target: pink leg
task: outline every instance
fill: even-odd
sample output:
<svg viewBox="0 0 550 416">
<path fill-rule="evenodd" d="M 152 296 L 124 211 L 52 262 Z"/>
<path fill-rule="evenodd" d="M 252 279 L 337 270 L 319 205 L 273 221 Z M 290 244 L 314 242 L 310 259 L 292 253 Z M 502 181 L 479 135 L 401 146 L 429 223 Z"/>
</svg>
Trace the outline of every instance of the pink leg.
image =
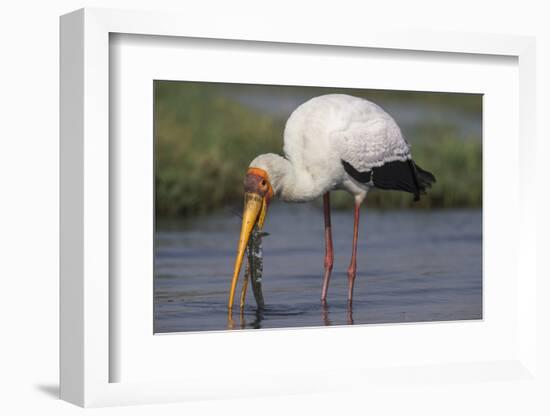
<svg viewBox="0 0 550 416">
<path fill-rule="evenodd" d="M 354 213 L 354 229 L 353 242 L 352 255 L 349 267 L 348 268 L 348 304 L 351 305 L 352 304 L 354 283 L 356 275 L 356 259 L 358 236 L 358 232 L 360 212 L 360 203 L 356 203 Z"/>
<path fill-rule="evenodd" d="M 326 302 L 327 293 L 332 269 L 334 256 L 332 238 L 331 228 L 330 207 L 330 196 L 328 191 L 323 197 L 324 207 L 325 236 L 325 245 L 324 274 L 322 292 L 321 296 L 321 300 L 323 303 Z"/>
</svg>

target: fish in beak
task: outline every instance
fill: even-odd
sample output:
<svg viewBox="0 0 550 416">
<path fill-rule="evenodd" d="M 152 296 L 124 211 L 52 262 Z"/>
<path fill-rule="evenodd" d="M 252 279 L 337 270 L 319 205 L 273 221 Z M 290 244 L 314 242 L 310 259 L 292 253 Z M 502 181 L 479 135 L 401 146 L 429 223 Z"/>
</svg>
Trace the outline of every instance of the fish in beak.
<svg viewBox="0 0 550 416">
<path fill-rule="evenodd" d="M 244 181 L 244 206 L 242 219 L 242 223 L 237 253 L 231 285 L 228 303 L 228 310 L 232 310 L 237 283 L 245 252 L 253 229 L 256 224 L 261 231 L 263 226 L 270 201 L 273 195 L 273 191 L 267 173 L 263 169 L 255 168 L 249 168 Z"/>
</svg>

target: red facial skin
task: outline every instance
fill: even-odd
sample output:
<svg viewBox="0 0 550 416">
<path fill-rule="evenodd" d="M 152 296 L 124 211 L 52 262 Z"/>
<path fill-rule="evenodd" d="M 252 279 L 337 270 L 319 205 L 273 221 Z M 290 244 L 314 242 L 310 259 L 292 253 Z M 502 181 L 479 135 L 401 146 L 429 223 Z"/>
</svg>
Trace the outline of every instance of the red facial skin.
<svg viewBox="0 0 550 416">
<path fill-rule="evenodd" d="M 269 203 L 271 199 L 272 195 L 272 191 L 271 186 L 268 180 L 263 176 L 249 171 L 246 175 L 244 181 L 244 191 L 246 192 L 255 193 L 261 196 L 266 198 L 266 202 Z"/>
</svg>

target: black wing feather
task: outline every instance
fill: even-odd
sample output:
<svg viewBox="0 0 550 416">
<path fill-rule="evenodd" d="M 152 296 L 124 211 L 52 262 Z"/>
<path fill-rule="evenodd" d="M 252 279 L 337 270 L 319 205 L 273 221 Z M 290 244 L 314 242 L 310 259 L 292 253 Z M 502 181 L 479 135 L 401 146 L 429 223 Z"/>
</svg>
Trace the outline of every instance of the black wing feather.
<svg viewBox="0 0 550 416">
<path fill-rule="evenodd" d="M 417 165 L 412 160 L 387 162 L 379 167 L 375 167 L 368 171 L 360 172 L 347 162 L 342 160 L 342 163 L 345 170 L 351 177 L 359 182 L 364 183 L 372 182 L 375 187 L 380 189 L 405 191 L 413 194 L 415 201 L 419 200 L 421 194 L 423 194 L 429 189 L 436 180 L 433 174 L 424 170 Z"/>
<path fill-rule="evenodd" d="M 361 172 L 355 169 L 352 165 L 347 162 L 343 160 L 342 159 L 342 163 L 345 171 L 354 179 L 361 183 L 366 183 L 370 182 L 372 173 L 371 171 Z"/>
</svg>

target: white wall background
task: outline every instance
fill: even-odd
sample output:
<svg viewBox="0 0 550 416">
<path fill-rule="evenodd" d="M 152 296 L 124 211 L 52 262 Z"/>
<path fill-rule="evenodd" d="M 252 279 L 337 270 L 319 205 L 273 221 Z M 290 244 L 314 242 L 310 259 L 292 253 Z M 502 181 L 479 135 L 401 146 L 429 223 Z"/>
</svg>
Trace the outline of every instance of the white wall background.
<svg viewBox="0 0 550 416">
<path fill-rule="evenodd" d="M 229 19 L 237 13 L 280 21 L 283 27 L 288 20 L 301 23 L 306 31 L 309 20 L 326 21 L 328 25 L 367 25 L 385 23 L 398 26 L 448 30 L 537 35 L 539 164 L 532 177 L 537 178 L 540 192 L 540 223 L 539 247 L 549 247 L 548 218 L 542 214 L 549 211 L 547 157 L 550 153 L 550 129 L 545 121 L 550 115 L 550 27 L 544 1 L 493 1 L 465 0 L 448 2 L 420 0 L 336 1 L 212 1 L 126 0 L 52 1 L 11 0 L 0 7 L 0 121 L 0 179 L 0 330 L 0 413 L 5 414 L 79 414 L 81 409 L 57 400 L 58 370 L 58 69 L 58 16 L 83 6 L 185 11 L 203 19 L 206 25 L 210 13 L 224 14 Z M 407 390 L 389 389 L 386 394 L 372 398 L 367 390 L 361 397 L 342 393 L 323 396 L 287 397 L 92 410 L 97 414 L 220 414 L 297 414 L 302 413 L 333 414 L 347 412 L 354 414 L 445 414 L 450 415 L 481 414 L 550 414 L 550 405 L 547 399 L 550 383 L 536 390 L 528 383 L 522 386 L 498 383 L 481 386 L 463 384 L 425 386 Z M 542 345 L 540 359 L 546 375 L 550 374 L 547 355 L 550 350 L 549 324 L 550 308 L 543 303 L 550 294 L 550 283 L 542 281 L 538 288 L 541 313 L 545 318 L 539 322 Z M 539 265 L 550 278 L 544 257 L 540 256 Z"/>
</svg>

